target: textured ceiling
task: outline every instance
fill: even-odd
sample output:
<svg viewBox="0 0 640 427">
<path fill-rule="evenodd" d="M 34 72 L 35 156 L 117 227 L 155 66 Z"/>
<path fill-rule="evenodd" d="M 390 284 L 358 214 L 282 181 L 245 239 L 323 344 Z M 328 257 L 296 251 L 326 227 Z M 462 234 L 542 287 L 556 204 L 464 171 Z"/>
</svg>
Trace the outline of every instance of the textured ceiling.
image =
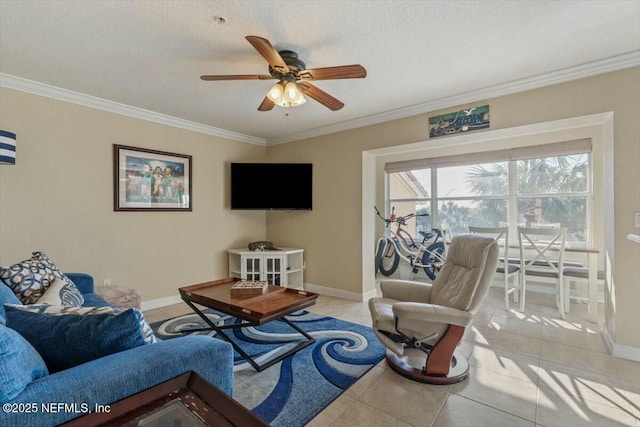
<svg viewBox="0 0 640 427">
<path fill-rule="evenodd" d="M 276 142 L 317 129 L 466 93 L 640 50 L 640 1 L 248 1 L 0 1 L 0 72 L 217 128 Z M 346 103 L 342 110 L 334 112 L 311 100 L 301 107 L 260 112 L 256 110 L 273 81 L 241 81 L 207 82 L 198 79 L 201 74 L 267 74 L 267 64 L 243 37 L 254 34 L 269 39 L 278 50 L 289 49 L 298 52 L 309 68 L 361 63 L 369 71 L 366 79 L 316 82 L 317 86 Z M 227 24 L 215 24 L 214 16 L 225 16 Z"/>
</svg>

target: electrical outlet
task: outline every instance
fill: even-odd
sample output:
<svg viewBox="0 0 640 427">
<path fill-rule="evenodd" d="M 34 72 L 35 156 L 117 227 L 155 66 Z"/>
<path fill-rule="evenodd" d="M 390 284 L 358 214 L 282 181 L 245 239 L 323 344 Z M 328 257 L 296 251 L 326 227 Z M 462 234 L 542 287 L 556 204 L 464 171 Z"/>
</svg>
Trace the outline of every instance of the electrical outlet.
<svg viewBox="0 0 640 427">
<path fill-rule="evenodd" d="M 634 213 L 635 223 L 635 227 L 636 227 L 640 228 L 640 212 L 636 212 Z"/>
<path fill-rule="evenodd" d="M 103 282 L 103 286 L 111 286 L 111 279 L 104 279 Z"/>
</svg>

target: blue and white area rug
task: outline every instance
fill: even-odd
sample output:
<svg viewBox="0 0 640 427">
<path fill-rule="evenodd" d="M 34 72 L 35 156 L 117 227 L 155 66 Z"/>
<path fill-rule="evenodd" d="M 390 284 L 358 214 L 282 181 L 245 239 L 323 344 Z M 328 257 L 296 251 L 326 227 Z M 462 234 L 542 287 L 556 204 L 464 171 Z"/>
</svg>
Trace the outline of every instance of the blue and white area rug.
<svg viewBox="0 0 640 427">
<path fill-rule="evenodd" d="M 257 415 L 274 427 L 302 427 L 369 370 L 384 358 L 385 350 L 373 333 L 371 328 L 302 310 L 286 317 L 316 339 L 314 343 L 261 372 L 256 372 L 239 354 L 235 353 L 234 382 L 234 398 Z M 261 363 L 295 346 L 302 337 L 285 322 L 273 321 L 262 326 L 224 330 L 244 351 Z M 206 327 L 205 323 L 194 313 L 150 324 L 159 338 L 166 339 L 182 336 L 182 330 Z M 226 316 L 209 309 L 204 311 L 210 319 L 218 325 L 239 322 L 236 318 Z M 192 334 L 206 334 L 219 339 L 214 331 L 193 332 Z"/>
</svg>

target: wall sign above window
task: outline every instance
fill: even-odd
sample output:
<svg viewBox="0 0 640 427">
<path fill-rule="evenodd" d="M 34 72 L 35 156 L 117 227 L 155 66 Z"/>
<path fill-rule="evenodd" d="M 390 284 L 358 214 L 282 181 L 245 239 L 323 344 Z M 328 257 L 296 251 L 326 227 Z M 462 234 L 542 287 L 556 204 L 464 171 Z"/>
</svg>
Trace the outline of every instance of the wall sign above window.
<svg viewBox="0 0 640 427">
<path fill-rule="evenodd" d="M 430 138 L 432 138 L 449 135 L 481 129 L 488 128 L 490 123 L 489 118 L 489 105 L 485 105 L 478 107 L 474 107 L 467 109 L 435 116 L 429 118 Z"/>
</svg>

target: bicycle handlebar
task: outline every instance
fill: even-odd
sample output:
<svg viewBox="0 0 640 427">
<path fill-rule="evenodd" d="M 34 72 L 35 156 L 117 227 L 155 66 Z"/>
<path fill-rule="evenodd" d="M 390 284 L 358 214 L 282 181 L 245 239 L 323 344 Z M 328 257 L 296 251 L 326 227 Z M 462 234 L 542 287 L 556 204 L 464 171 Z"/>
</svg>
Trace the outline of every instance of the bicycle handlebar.
<svg viewBox="0 0 640 427">
<path fill-rule="evenodd" d="M 377 214 L 380 218 L 386 222 L 391 222 L 391 220 L 390 219 L 386 219 L 382 216 L 380 212 L 376 206 L 374 206 L 374 208 Z"/>
<path fill-rule="evenodd" d="M 393 221 L 389 218 L 384 218 L 376 206 L 374 206 L 374 208 L 378 216 L 384 221 L 388 224 L 394 222 L 400 223 L 404 223 L 407 219 L 409 219 L 413 217 L 420 217 L 427 216 L 431 215 L 429 213 L 419 214 L 412 213 L 404 216 L 400 216 L 396 217 L 395 221 Z"/>
</svg>

